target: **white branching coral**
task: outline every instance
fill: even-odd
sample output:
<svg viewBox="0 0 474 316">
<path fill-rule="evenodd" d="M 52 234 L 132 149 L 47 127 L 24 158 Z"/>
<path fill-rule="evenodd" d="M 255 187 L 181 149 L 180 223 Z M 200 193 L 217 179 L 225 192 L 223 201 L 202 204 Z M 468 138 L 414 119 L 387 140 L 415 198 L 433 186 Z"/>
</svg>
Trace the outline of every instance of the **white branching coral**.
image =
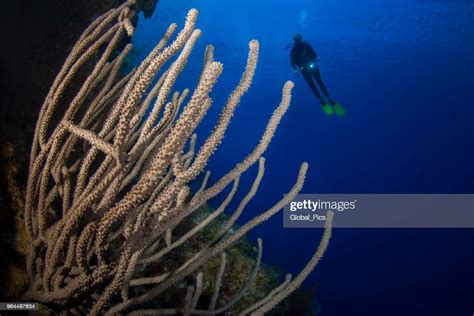
<svg viewBox="0 0 474 316">
<path fill-rule="evenodd" d="M 120 77 L 121 66 L 132 47 L 128 43 L 117 55 L 117 46 L 123 36 L 131 36 L 134 30 L 130 18 L 134 13 L 131 7 L 134 1 L 129 2 L 101 16 L 88 27 L 76 43 L 49 91 L 38 118 L 31 154 L 25 211 L 25 225 L 31 244 L 26 266 L 31 283 L 25 297 L 45 303 L 53 303 L 68 312 L 96 315 L 129 312 L 141 314 L 181 313 L 186 314 L 220 314 L 244 296 L 254 281 L 260 265 L 263 241 L 258 240 L 258 256 L 256 266 L 244 288 L 221 307 L 217 302 L 226 264 L 225 251 L 250 230 L 275 214 L 302 189 L 308 165 L 302 163 L 295 185 L 282 200 L 235 231 L 230 233 L 232 226 L 257 191 L 265 171 L 264 153 L 290 103 L 293 84 L 290 80 L 284 84 L 281 102 L 272 115 L 258 144 L 250 154 L 219 180 L 208 187 L 209 175 L 207 171 L 202 186 L 193 194 L 189 184 L 205 171 L 206 164 L 221 142 L 241 98 L 250 87 L 257 64 L 260 44 L 255 40 L 250 41 L 247 65 L 240 81 L 228 99 L 213 130 L 200 148 L 196 148 L 196 130 L 212 103 L 210 94 L 223 70 L 223 64 L 214 61 L 214 47 L 210 45 L 206 49 L 202 73 L 194 91 L 172 92 L 175 83 L 186 64 L 202 31 L 195 29 L 198 12 L 190 9 L 183 28 L 169 44 L 178 25 L 172 24 L 154 49 L 136 69 Z M 149 264 L 163 264 L 163 258 L 190 239 L 226 209 L 236 192 L 240 176 L 256 163 L 260 166 L 252 188 L 214 239 L 178 268 L 155 275 L 142 275 Z M 290 277 L 260 302 L 248 307 L 243 314 L 261 314 L 270 309 L 300 285 L 321 257 L 329 241 L 332 218 L 330 214 L 322 242 L 316 253 L 300 275 L 292 281 Z M 182 305 L 171 309 L 136 310 L 142 304 L 154 299 L 188 277 L 195 275 L 196 284 L 189 284 Z M 173 234 L 175 227 L 232 183 L 232 189 L 221 205 L 193 228 L 183 234 Z M 208 309 L 203 310 L 199 304 L 203 286 L 203 274 L 200 270 L 210 259 L 221 256 L 221 263 L 216 272 L 214 291 Z M 97 60 L 79 89 L 69 101 L 65 92 L 93 57 Z"/>
</svg>

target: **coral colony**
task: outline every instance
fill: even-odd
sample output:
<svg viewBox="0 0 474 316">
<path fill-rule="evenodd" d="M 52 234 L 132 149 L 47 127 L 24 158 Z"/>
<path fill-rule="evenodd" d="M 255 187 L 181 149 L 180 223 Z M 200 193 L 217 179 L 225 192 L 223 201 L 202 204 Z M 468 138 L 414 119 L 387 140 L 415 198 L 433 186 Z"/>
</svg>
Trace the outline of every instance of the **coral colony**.
<svg viewBox="0 0 474 316">
<path fill-rule="evenodd" d="M 184 26 L 171 43 L 171 38 L 177 28 L 176 23 L 170 26 L 159 43 L 139 66 L 126 75 L 120 74 L 121 65 L 133 46 L 129 44 L 118 49 L 122 36 L 132 36 L 134 28 L 131 22 L 133 1 L 128 2 L 98 18 L 86 29 L 73 48 L 47 95 L 38 118 L 31 154 L 25 211 L 25 226 L 31 244 L 27 261 L 27 268 L 30 284 L 25 298 L 47 304 L 57 311 L 95 315 L 128 312 L 139 314 L 217 314 L 227 310 L 244 296 L 254 281 L 260 264 L 262 241 L 258 239 L 258 256 L 255 267 L 245 286 L 222 304 L 217 304 L 226 265 L 225 251 L 249 231 L 275 214 L 301 190 L 308 166 L 303 162 L 294 185 L 281 201 L 235 230 L 231 229 L 237 218 L 256 192 L 264 173 L 265 160 L 262 156 L 290 102 L 293 82 L 284 83 L 282 100 L 272 115 L 258 144 L 249 155 L 215 183 L 208 187 L 209 172 L 197 192 L 191 191 L 189 184 L 204 171 L 206 163 L 221 141 L 240 99 L 250 86 L 258 59 L 259 43 L 255 40 L 250 41 L 247 65 L 241 79 L 222 110 L 218 121 L 201 148 L 197 149 L 195 131 L 213 101 L 208 97 L 223 69 L 223 65 L 213 60 L 213 46 L 207 47 L 198 85 L 192 93 L 188 90 L 171 94 L 174 83 L 182 71 L 201 32 L 195 25 L 198 12 L 190 9 Z M 194 236 L 226 208 L 236 191 L 240 176 L 258 162 L 258 173 L 250 190 L 214 240 L 177 267 L 166 267 L 168 255 Z M 285 281 L 261 300 L 247 307 L 240 314 L 261 315 L 274 307 L 298 287 L 313 269 L 327 248 L 331 233 L 332 213 L 329 213 L 321 243 L 301 273 L 294 278 L 288 275 Z M 220 207 L 184 233 L 176 234 L 174 228 L 229 185 L 233 188 Z M 201 296 L 204 282 L 201 269 L 213 258 L 221 259 L 212 281 L 214 294 L 204 303 Z M 179 284 L 185 284 L 178 306 L 160 306 L 158 299 Z M 67 87 L 85 67 L 89 70 L 81 88 L 68 100 Z M 176 56 L 176 60 L 164 71 L 163 66 Z M 159 272 L 146 268 L 150 265 L 161 266 Z"/>
</svg>

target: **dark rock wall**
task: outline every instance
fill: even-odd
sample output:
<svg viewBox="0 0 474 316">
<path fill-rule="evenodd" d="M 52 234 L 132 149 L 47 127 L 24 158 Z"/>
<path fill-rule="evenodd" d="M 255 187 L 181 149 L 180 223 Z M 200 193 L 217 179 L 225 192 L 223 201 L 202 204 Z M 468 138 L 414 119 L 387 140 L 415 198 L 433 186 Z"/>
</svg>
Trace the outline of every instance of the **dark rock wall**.
<svg viewBox="0 0 474 316">
<path fill-rule="evenodd" d="M 36 118 L 44 98 L 51 84 L 73 45 L 87 25 L 98 16 L 110 9 L 119 5 L 124 0 L 104 0 L 100 1 L 70 0 L 9 0 L 2 3 L 3 16 L 0 20 L 2 32 L 2 47 L 0 51 L 0 141 L 9 141 L 20 142 L 19 146 L 28 148 L 32 138 Z M 158 0 L 142 0 L 137 3 L 137 10 L 144 10 L 145 16 L 150 16 Z"/>
</svg>

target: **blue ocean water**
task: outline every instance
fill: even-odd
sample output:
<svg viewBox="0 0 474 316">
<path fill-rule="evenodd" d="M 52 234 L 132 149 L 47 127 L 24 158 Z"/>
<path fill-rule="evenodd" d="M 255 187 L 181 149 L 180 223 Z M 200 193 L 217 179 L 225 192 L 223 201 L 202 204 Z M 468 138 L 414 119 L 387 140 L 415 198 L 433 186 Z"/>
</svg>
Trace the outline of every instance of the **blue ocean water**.
<svg viewBox="0 0 474 316">
<path fill-rule="evenodd" d="M 241 223 L 267 209 L 293 186 L 300 162 L 306 161 L 311 165 L 303 193 L 474 193 L 474 63 L 474 2 L 457 0 L 291 0 L 244 0 L 238 1 L 196 0 L 160 0 L 152 19 L 140 19 L 133 40 L 137 63 L 151 50 L 171 22 L 183 23 L 187 10 L 194 7 L 200 11 L 198 26 L 204 33 L 175 88 L 194 87 L 201 69 L 205 45 L 210 43 L 216 46 L 215 59 L 224 63 L 224 72 L 212 95 L 214 103 L 198 132 L 201 142 L 212 128 L 227 97 L 239 80 L 245 65 L 249 39 L 260 40 L 260 59 L 252 88 L 243 99 L 221 146 L 209 165 L 214 181 L 247 155 L 257 143 L 273 110 L 279 103 L 284 82 L 290 79 L 296 83 L 291 106 L 266 154 L 266 175 L 258 194 L 242 216 Z M 471 315 L 474 310 L 473 229 L 335 229 L 329 250 L 306 284 L 319 283 L 316 298 L 322 309 L 321 315 Z M 276 216 L 250 234 L 250 238 L 262 237 L 264 241 L 264 260 L 296 275 L 311 256 L 321 236 L 321 230 L 283 229 L 281 216 Z M 332 96 L 346 107 L 347 114 L 343 117 L 326 117 L 301 76 L 295 76 L 290 66 L 288 46 L 294 33 L 301 33 L 316 49 L 323 78 Z M 243 178 L 238 197 L 244 196 L 257 170 L 253 167 Z"/>
</svg>

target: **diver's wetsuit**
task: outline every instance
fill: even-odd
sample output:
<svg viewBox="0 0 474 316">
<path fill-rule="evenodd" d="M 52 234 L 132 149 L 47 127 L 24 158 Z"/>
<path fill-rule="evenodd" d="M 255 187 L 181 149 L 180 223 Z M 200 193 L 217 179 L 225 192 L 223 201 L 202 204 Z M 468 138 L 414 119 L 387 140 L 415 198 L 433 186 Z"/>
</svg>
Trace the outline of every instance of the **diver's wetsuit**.
<svg viewBox="0 0 474 316">
<path fill-rule="evenodd" d="M 313 79 L 314 78 L 318 84 L 320 88 L 324 94 L 332 104 L 336 104 L 329 95 L 328 91 L 322 80 L 320 72 L 315 62 L 317 57 L 316 53 L 309 43 L 301 40 L 295 43 L 291 51 L 291 62 L 293 69 L 297 70 L 296 66 L 300 69 L 303 76 L 310 87 L 315 96 L 320 100 L 323 105 L 326 103 L 322 98 L 317 88 Z M 311 64 L 314 67 L 310 67 Z"/>
</svg>

